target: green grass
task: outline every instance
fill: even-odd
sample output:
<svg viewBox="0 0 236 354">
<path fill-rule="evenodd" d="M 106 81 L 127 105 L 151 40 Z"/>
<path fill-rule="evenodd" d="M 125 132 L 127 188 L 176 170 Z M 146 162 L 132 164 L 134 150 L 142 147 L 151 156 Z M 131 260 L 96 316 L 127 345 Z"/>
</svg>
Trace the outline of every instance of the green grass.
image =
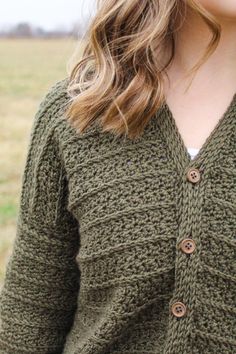
<svg viewBox="0 0 236 354">
<path fill-rule="evenodd" d="M 42 40 L 18 39 L 0 39 L 0 115 L 1 119 L 0 142 L 0 285 L 3 279 L 9 257 L 11 253 L 14 240 L 16 233 L 16 223 L 18 210 L 22 176 L 27 150 L 28 141 L 33 118 L 37 110 L 40 101 L 50 87 L 57 81 L 66 77 L 72 64 L 79 58 L 81 49 L 83 44 L 71 38 L 65 39 L 46 39 Z"/>
<path fill-rule="evenodd" d="M 54 40 L 51 39 L 33 40 L 24 39 L 20 40 L 0 40 L 0 72 L 1 76 L 0 85 L 0 92 L 12 97 L 31 97 L 37 99 L 44 90 L 49 87 L 50 83 L 65 76 L 67 68 L 68 61 L 76 47 L 76 41 L 69 38 Z"/>
<path fill-rule="evenodd" d="M 0 206 L 0 225 L 3 226 L 7 224 L 7 223 L 12 221 L 12 220 L 16 218 L 17 210 L 17 208 L 14 202 L 15 201 L 6 201 L 5 203 Z"/>
</svg>

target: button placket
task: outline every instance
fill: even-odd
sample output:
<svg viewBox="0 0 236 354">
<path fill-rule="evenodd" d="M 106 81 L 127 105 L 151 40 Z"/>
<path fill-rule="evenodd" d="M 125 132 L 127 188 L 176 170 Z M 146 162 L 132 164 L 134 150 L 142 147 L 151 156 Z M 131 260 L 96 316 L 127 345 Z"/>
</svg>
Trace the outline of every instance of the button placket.
<svg viewBox="0 0 236 354">
<path fill-rule="evenodd" d="M 177 244 L 177 248 L 178 252 L 181 252 L 186 255 L 191 256 L 196 250 L 196 243 L 190 234 L 187 238 L 182 238 Z M 186 302 L 184 303 L 178 300 L 170 305 L 170 311 L 173 317 L 178 318 L 185 318 L 188 314 L 188 306 L 187 299 L 185 299 Z M 199 187 L 199 184 L 201 180 L 201 175 L 202 169 L 197 167 L 189 166 L 187 171 L 185 173 L 186 182 L 195 185 Z M 193 202 L 196 206 L 196 200 L 198 188 L 197 189 L 193 188 L 188 189 L 188 187 L 186 184 L 186 197 L 188 194 L 188 199 L 184 199 L 189 203 Z M 188 232 L 192 232 L 191 224 L 187 225 L 183 219 L 183 224 L 180 225 L 180 230 L 183 226 L 182 232 L 186 232 L 187 227 L 189 229 Z M 179 293 L 179 297 L 181 298 L 183 294 Z M 185 259 L 190 261 L 189 257 Z M 186 267 L 188 267 L 187 265 L 186 263 Z M 181 255 L 178 256 L 181 257 Z"/>
</svg>

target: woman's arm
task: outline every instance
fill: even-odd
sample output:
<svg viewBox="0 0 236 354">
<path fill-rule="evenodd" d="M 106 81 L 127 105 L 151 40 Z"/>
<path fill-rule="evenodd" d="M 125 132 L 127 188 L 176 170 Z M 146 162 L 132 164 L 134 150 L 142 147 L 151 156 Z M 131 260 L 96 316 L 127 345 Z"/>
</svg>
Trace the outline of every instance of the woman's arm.
<svg viewBox="0 0 236 354">
<path fill-rule="evenodd" d="M 0 354 L 21 354 L 25 353 L 38 354 L 57 354 L 62 353 L 67 333 L 70 331 L 76 309 L 79 289 L 79 270 L 75 261 L 75 257 L 79 247 L 79 240 L 78 223 L 67 209 L 68 189 L 66 174 L 60 157 L 55 130 L 60 109 L 64 102 L 63 86 L 65 82 L 59 82 L 49 91 L 41 102 L 33 123 L 25 166 L 23 175 L 16 235 L 13 250 L 7 265 L 5 277 L 0 300 Z"/>
</svg>

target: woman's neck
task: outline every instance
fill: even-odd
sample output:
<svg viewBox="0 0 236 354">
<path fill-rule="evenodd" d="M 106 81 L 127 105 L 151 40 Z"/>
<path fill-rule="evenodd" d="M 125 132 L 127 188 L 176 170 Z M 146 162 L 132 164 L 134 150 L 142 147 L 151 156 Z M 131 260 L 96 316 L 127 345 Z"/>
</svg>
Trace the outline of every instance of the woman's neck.
<svg viewBox="0 0 236 354">
<path fill-rule="evenodd" d="M 200 16 L 193 11 L 192 9 L 188 8 L 185 20 L 181 27 L 176 34 L 176 52 L 170 70 L 177 80 L 181 78 L 202 57 L 210 40 L 212 33 L 209 28 Z M 211 81 L 217 82 L 221 84 L 227 83 L 228 84 L 232 83 L 236 90 L 236 66 L 235 62 L 236 58 L 236 21 L 223 19 L 218 20 L 222 28 L 222 32 L 220 42 L 216 50 L 200 68 L 197 75 L 200 81 L 203 78 L 209 80 L 209 86 Z"/>
</svg>

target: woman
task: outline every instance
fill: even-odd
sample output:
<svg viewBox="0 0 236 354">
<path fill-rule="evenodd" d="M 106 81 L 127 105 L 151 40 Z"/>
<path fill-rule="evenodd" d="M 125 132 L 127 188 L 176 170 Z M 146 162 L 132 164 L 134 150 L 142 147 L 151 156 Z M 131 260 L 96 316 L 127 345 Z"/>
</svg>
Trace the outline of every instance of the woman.
<svg viewBox="0 0 236 354">
<path fill-rule="evenodd" d="M 70 77 L 56 83 L 42 100 L 34 121 L 23 180 L 16 240 L 7 269 L 1 297 L 0 353 L 69 354 L 195 354 L 236 353 L 236 201 L 236 4 L 234 0 L 167 0 L 107 0 L 100 2 L 97 14 L 89 29 L 84 57 L 72 71 Z"/>
</svg>

